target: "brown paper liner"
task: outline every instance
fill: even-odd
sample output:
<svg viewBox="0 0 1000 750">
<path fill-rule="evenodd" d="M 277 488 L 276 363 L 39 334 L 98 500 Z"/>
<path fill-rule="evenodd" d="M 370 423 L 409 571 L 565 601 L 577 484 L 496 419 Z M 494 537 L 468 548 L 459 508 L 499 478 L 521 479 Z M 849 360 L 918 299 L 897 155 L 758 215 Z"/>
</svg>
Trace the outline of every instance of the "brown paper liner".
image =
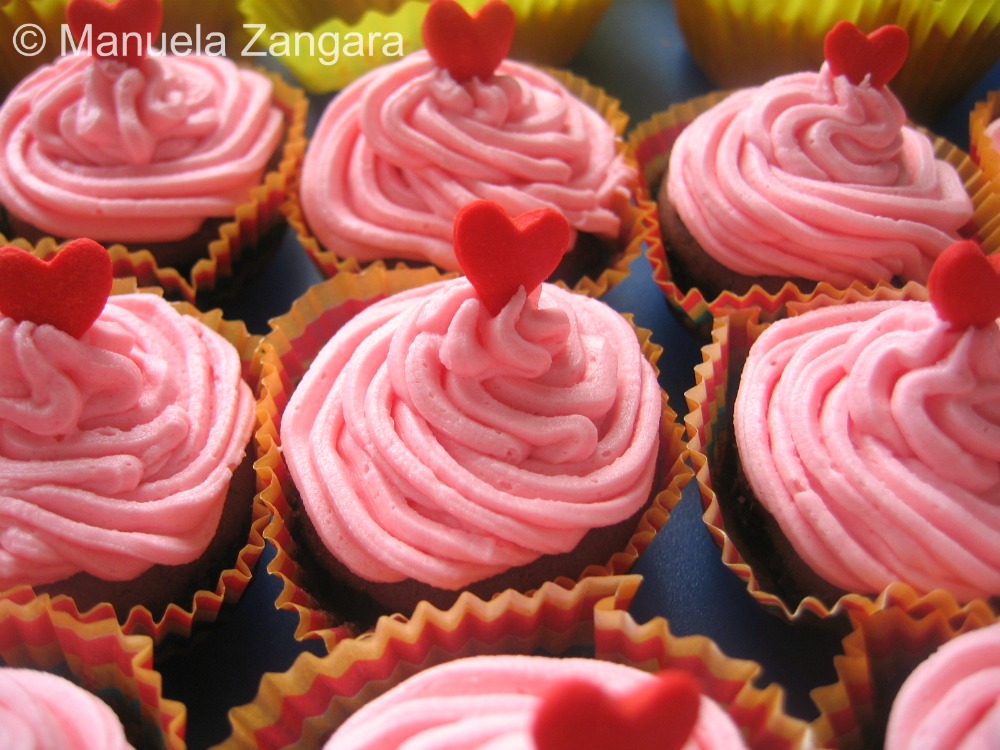
<svg viewBox="0 0 1000 750">
<path fill-rule="evenodd" d="M 638 202 L 634 196 L 640 185 L 638 180 L 629 187 L 629 198 L 616 196 L 613 209 L 621 222 L 618 237 L 612 240 L 614 254 L 608 266 L 595 276 L 584 275 L 573 286 L 574 291 L 598 297 L 629 276 L 631 264 L 642 252 L 656 225 L 655 206 Z M 328 278 L 340 273 L 356 273 L 363 268 L 374 265 L 388 265 L 385 260 L 363 263 L 352 257 L 340 257 L 335 248 L 325 248 L 311 232 L 305 219 L 300 202 L 300 187 L 297 180 L 290 191 L 285 210 L 289 225 L 295 230 L 298 240 L 323 276 Z M 600 88 L 592 85 L 583 79 L 563 70 L 545 71 L 562 84 L 569 92 L 603 116 L 616 135 L 618 151 L 630 166 L 637 168 L 635 159 L 622 136 L 628 124 L 628 115 L 621 110 L 620 102 Z M 417 268 L 429 265 L 427 261 L 402 260 L 395 263 L 396 268 Z"/>
<path fill-rule="evenodd" d="M 183 704 L 163 698 L 160 674 L 153 670 L 153 643 L 144 636 L 127 635 L 111 619 L 87 624 L 53 607 L 48 597 L 35 597 L 23 590 L 0 598 L 0 662 L 10 667 L 31 668 L 61 674 L 109 703 L 121 719 L 131 743 L 137 748 L 165 748 L 169 750 L 182 750 L 185 746 L 186 709 Z"/>
<path fill-rule="evenodd" d="M 324 658 L 303 653 L 286 673 L 264 675 L 254 702 L 230 711 L 233 733 L 217 750 L 319 747 L 354 711 L 414 673 L 443 662 L 474 655 L 505 654 L 588 655 L 650 671 L 669 668 L 686 670 L 695 676 L 703 692 L 721 705 L 741 728 L 750 748 L 792 748 L 809 746 L 807 725 L 784 714 L 782 690 L 773 685 L 763 691 L 752 686 L 761 669 L 756 663 L 726 658 L 712 641 L 702 636 L 674 637 L 662 617 L 639 626 L 626 611 L 641 580 L 637 575 L 588 578 L 569 588 L 549 583 L 529 596 L 509 590 L 487 602 L 466 593 L 446 612 L 421 603 L 410 620 L 384 617 L 367 637 L 343 641 Z"/>
<path fill-rule="evenodd" d="M 882 747 L 889 713 L 899 688 L 914 668 L 944 643 L 964 633 L 993 624 L 995 614 L 982 601 L 961 605 L 945 592 L 937 591 L 918 606 L 915 598 L 906 600 L 906 606 L 893 608 L 868 615 L 855 615 L 854 629 L 843 641 L 843 654 L 833 659 L 839 682 L 813 690 L 811 696 L 821 713 L 812 725 L 818 747 L 835 747 L 843 750 Z"/>
<path fill-rule="evenodd" d="M 280 418 L 294 388 L 317 353 L 338 328 L 363 309 L 393 293 L 441 280 L 444 276 L 434 268 L 388 270 L 380 266 L 372 266 L 357 274 L 340 274 L 317 285 L 294 303 L 289 313 L 272 321 L 272 330 L 261 346 L 258 405 L 258 430 L 256 436 L 258 484 L 261 499 L 273 514 L 263 536 L 275 546 L 276 554 L 267 571 L 282 580 L 282 589 L 275 606 L 298 613 L 299 621 L 295 635 L 296 639 L 322 639 L 329 647 L 357 630 L 355 625 L 335 612 L 326 611 L 309 592 L 302 569 L 295 558 L 308 554 L 288 532 L 292 511 L 289 499 L 295 490 L 280 451 Z M 579 577 L 625 574 L 667 520 L 692 475 L 685 462 L 686 450 L 682 431 L 664 393 L 660 437 L 664 477 L 654 490 L 655 495 L 626 547 L 607 561 L 599 561 L 580 572 Z M 636 328 L 643 352 L 655 368 L 663 349 L 651 341 L 648 330 Z"/>
<path fill-rule="evenodd" d="M 734 367 L 741 366 L 752 344 L 769 324 L 760 322 L 758 310 L 741 310 L 715 320 L 711 342 L 702 348 L 703 362 L 695 366 L 695 386 L 685 393 L 689 411 L 684 420 L 687 428 L 689 453 L 703 508 L 703 520 L 720 550 L 723 564 L 745 583 L 749 593 L 765 610 L 791 621 L 833 618 L 843 615 L 857 617 L 893 607 L 921 611 L 939 596 L 950 596 L 945 592 L 932 592 L 919 597 L 908 584 L 896 581 L 874 596 L 848 593 L 831 603 L 812 595 L 795 601 L 779 592 L 765 588 L 751 564 L 737 545 L 739 528 L 727 528 L 722 506 L 726 500 L 717 494 L 713 474 L 717 467 L 720 447 L 732 439 L 732 408 L 739 382 Z M 869 290 L 869 294 L 847 300 L 820 295 L 798 303 L 788 303 L 792 315 L 829 305 L 846 304 L 859 301 L 926 299 L 926 288 L 910 282 L 902 289 Z"/>
<path fill-rule="evenodd" d="M 772 321 L 785 316 L 790 303 L 802 303 L 819 296 L 846 300 L 873 295 L 893 294 L 896 287 L 886 282 L 869 285 L 856 281 L 846 288 L 839 288 L 827 282 L 819 282 L 813 291 L 804 291 L 789 281 L 776 293 L 771 293 L 756 285 L 743 295 L 727 291 L 710 300 L 698 287 L 682 288 L 673 277 L 660 227 L 658 210 L 652 215 L 658 229 L 648 240 L 646 253 L 651 265 L 654 282 L 659 286 L 673 310 L 687 327 L 705 339 L 710 337 L 713 318 L 734 310 L 758 309 L 761 321 Z M 680 132 L 698 116 L 726 98 L 729 92 L 714 92 L 676 104 L 640 123 L 631 131 L 628 141 L 639 165 L 643 183 L 639 201 L 656 202 L 661 181 L 667 171 L 670 152 Z M 924 131 L 933 140 L 936 156 L 956 168 L 976 209 L 968 232 L 975 234 L 987 253 L 1000 252 L 1000 197 L 992 194 L 989 181 L 970 156 L 946 140 Z"/>
</svg>

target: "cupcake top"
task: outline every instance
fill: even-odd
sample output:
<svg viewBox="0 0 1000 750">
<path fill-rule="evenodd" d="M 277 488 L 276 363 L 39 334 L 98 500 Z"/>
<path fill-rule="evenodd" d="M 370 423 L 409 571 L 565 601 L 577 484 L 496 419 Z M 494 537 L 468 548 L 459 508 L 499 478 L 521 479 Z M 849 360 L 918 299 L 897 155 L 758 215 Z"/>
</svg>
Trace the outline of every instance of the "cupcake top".
<svg viewBox="0 0 1000 750">
<path fill-rule="evenodd" d="M 151 293 L 107 296 L 111 286 L 111 261 L 105 249 L 88 239 L 69 243 L 49 264 L 15 247 L 0 249 L 0 400 L 0 589 L 22 584 L 39 585 L 61 580 L 81 571 L 106 580 L 129 580 L 156 564 L 175 565 L 198 558 L 215 533 L 232 472 L 243 458 L 253 422 L 253 396 L 243 380 L 239 352 L 221 336 Z"/>
<path fill-rule="evenodd" d="M 1000 623 L 988 627 L 964 633 L 943 645 L 916 668 L 904 682 L 893 703 L 888 722 L 885 750 L 902 750 L 922 748 L 926 750 L 960 748 L 969 749 L 994 747 L 1000 732 Z"/>
<path fill-rule="evenodd" d="M 926 135 L 907 125 L 905 109 L 886 85 L 906 58 L 908 43 L 905 30 L 889 25 L 866 37 L 852 23 L 841 22 L 827 35 L 826 60 L 820 71 L 784 75 L 761 86 L 737 91 L 703 114 L 683 130 L 674 145 L 662 191 L 702 249 L 721 264 L 743 275 L 801 278 L 847 286 L 856 279 L 868 284 L 899 278 L 924 282 L 936 256 L 958 238 L 958 232 L 972 217 L 973 205 L 955 168 L 936 157 L 933 143 Z"/>
<path fill-rule="evenodd" d="M 327 250 L 365 262 L 388 257 L 428 261 L 447 270 L 458 270 L 451 243 L 452 223 L 460 207 L 475 199 L 498 201 L 512 216 L 548 205 L 564 213 L 575 231 L 615 238 L 620 222 L 612 207 L 617 194 L 626 194 L 635 174 L 618 152 L 615 133 L 600 114 L 571 94 L 562 84 L 541 70 L 504 58 L 514 30 L 514 15 L 501 0 L 491 0 L 472 18 L 453 0 L 435 0 L 428 9 L 422 30 L 427 51 L 414 52 L 398 62 L 374 70 L 345 88 L 323 113 L 303 163 L 301 193 L 302 211 L 312 233 Z"/>
<path fill-rule="evenodd" d="M 561 259 L 569 229 L 564 218 L 549 208 L 509 219 L 498 205 L 478 201 L 462 209 L 455 223 L 455 248 L 467 276 L 405 291 L 372 305 L 345 325 L 321 350 L 292 395 L 281 421 L 282 449 L 303 504 L 324 543 L 355 573 L 371 581 L 388 582 L 415 579 L 442 589 L 455 589 L 546 555 L 572 550 L 588 530 L 625 520 L 640 510 L 649 497 L 655 469 L 662 399 L 656 376 L 628 322 L 605 304 L 542 282 Z"/>
<path fill-rule="evenodd" d="M 446 737 L 449 748 L 517 748 L 521 750 L 553 750 L 619 747 L 631 750 L 685 750 L 746 747 L 738 728 L 720 706 L 699 692 L 696 682 L 685 673 L 667 672 L 657 675 L 628 666 L 594 659 L 507 655 L 462 658 L 422 670 L 358 710 L 330 737 L 323 750 L 391 749 L 406 746 L 442 747 Z"/>
<path fill-rule="evenodd" d="M 101 748 L 105 750 L 131 750 L 132 746 L 127 740 L 121 721 L 111 708 L 96 696 L 63 677 L 38 670 L 0 667 L 0 746 L 12 750 L 85 750 L 89 748 Z"/>
<path fill-rule="evenodd" d="M 164 242 L 190 237 L 209 218 L 230 216 L 259 181 L 283 134 L 283 114 L 272 102 L 272 84 L 264 75 L 240 69 L 221 55 L 205 54 L 166 56 L 138 41 L 159 35 L 160 0 L 112 4 L 74 1 L 67 7 L 67 18 L 81 48 L 89 39 L 91 51 L 65 55 L 32 73 L 13 90 L 0 108 L 0 203 L 15 217 L 57 238 L 85 236 L 106 242 Z M 112 45 L 107 34 L 121 34 L 122 18 L 130 33 Z"/>
<path fill-rule="evenodd" d="M 775 519 L 799 556 L 824 579 L 846 591 L 872 594 L 901 579 L 922 592 L 944 587 L 961 600 L 1000 595 L 1000 257 L 986 258 L 976 243 L 962 242 L 950 247 L 939 259 L 929 279 L 932 302 L 896 301 L 845 304 L 816 309 L 770 325 L 750 348 L 733 411 L 740 462 L 756 497 Z"/>
</svg>

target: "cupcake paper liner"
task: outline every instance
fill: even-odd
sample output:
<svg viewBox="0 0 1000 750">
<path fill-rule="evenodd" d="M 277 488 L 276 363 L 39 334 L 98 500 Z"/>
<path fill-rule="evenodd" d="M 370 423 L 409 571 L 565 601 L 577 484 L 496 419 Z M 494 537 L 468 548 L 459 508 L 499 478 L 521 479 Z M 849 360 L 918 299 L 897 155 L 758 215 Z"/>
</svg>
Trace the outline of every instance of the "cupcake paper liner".
<svg viewBox="0 0 1000 750">
<path fill-rule="evenodd" d="M 734 0 L 675 0 L 676 17 L 690 53 L 715 86 L 727 88 L 758 84 L 782 74 L 818 69 L 823 60 L 824 35 L 840 20 L 851 20 L 867 34 L 888 23 L 905 27 L 910 41 L 909 57 L 890 85 L 915 121 L 929 123 L 949 110 L 1000 58 L 1000 6 L 988 0 L 950 0 L 946 2 L 926 2 L 922 0 L 882 0 L 860 3 L 853 0 L 835 0 L 819 4 L 796 0 L 775 5 Z"/>
<path fill-rule="evenodd" d="M 758 577 L 753 564 L 738 547 L 739 529 L 727 527 L 722 508 L 723 499 L 717 494 L 713 476 L 719 456 L 720 447 L 732 438 L 732 405 L 739 385 L 738 372 L 752 344 L 767 325 L 758 320 L 758 310 L 742 310 L 715 320 L 711 342 L 702 348 L 703 362 L 695 367 L 695 386 L 686 393 L 689 411 L 684 420 L 687 427 L 690 456 L 703 508 L 703 520 L 720 551 L 723 564 L 745 583 L 749 593 L 767 611 L 791 621 L 820 621 L 841 616 L 857 617 L 894 607 L 920 611 L 938 596 L 951 596 L 942 591 L 919 595 L 906 582 L 894 582 L 875 595 L 848 593 L 830 604 L 815 596 L 808 596 L 798 601 L 790 600 L 779 592 L 767 589 Z M 848 304 L 852 301 L 870 301 L 888 299 L 926 299 L 926 288 L 911 283 L 898 290 L 876 290 L 850 301 L 822 296 L 799 303 L 790 303 L 791 312 L 798 313 L 828 305 Z"/>
<path fill-rule="evenodd" d="M 989 202 L 990 214 L 984 215 L 985 231 L 994 236 L 1000 232 L 1000 150 L 985 133 L 987 126 L 1000 117 L 1000 91 L 994 91 L 989 93 L 985 101 L 977 103 L 970 115 L 970 154 L 979 166 L 989 184 Z"/>
<path fill-rule="evenodd" d="M 867 615 L 855 616 L 854 630 L 843 640 L 843 655 L 834 658 L 839 682 L 813 690 L 811 695 L 821 713 L 813 724 L 817 745 L 848 750 L 882 746 L 889 713 L 900 686 L 916 666 L 943 644 L 962 634 L 992 624 L 996 617 L 982 601 L 961 605 L 945 592 L 938 591 L 918 605 L 916 599 L 908 598 L 905 607 L 897 607 Z"/>
<path fill-rule="evenodd" d="M 794 283 L 788 282 L 776 293 L 771 294 L 756 284 L 743 295 L 727 291 L 709 300 L 698 287 L 682 288 L 673 277 L 659 224 L 658 211 L 653 211 L 658 231 L 651 233 L 646 246 L 646 253 L 651 265 L 654 282 L 659 286 L 671 308 L 685 326 L 705 340 L 710 338 L 713 318 L 735 310 L 758 309 L 761 321 L 772 321 L 785 316 L 789 304 L 799 304 L 819 296 L 848 300 L 875 294 L 892 296 L 897 288 L 884 281 L 870 286 L 857 280 L 844 290 L 826 282 L 819 282 L 813 291 L 801 291 Z M 656 204 L 659 188 L 668 167 L 670 152 L 680 132 L 699 115 L 725 99 L 729 92 L 719 91 L 676 104 L 637 125 L 630 133 L 628 141 L 639 165 L 642 182 L 640 201 Z M 949 141 L 924 131 L 933 140 L 936 156 L 956 168 L 973 202 L 975 211 L 972 222 L 976 234 L 986 253 L 1000 252 L 1000 196 L 994 194 L 987 177 L 970 156 Z"/>
<path fill-rule="evenodd" d="M 548 583 L 529 597 L 510 590 L 487 602 L 464 593 L 452 608 L 442 611 L 422 603 L 409 620 L 384 617 L 366 638 L 343 641 L 326 657 L 302 654 L 286 673 L 264 675 L 254 702 L 231 710 L 232 735 L 217 750 L 319 747 L 355 710 L 411 675 L 433 665 L 472 655 L 504 654 L 587 655 L 652 671 L 671 667 L 693 673 L 703 692 L 721 705 L 741 728 L 751 748 L 795 748 L 808 746 L 810 732 L 805 723 L 784 714 L 782 690 L 773 685 L 762 690 L 752 686 L 761 669 L 755 663 L 725 657 L 714 643 L 703 636 L 674 637 L 662 617 L 639 626 L 626 611 L 641 580 L 636 575 L 584 579 L 570 589 Z"/>
<path fill-rule="evenodd" d="M 612 243 L 615 251 L 608 266 L 595 277 L 584 275 L 573 286 L 573 290 L 598 298 L 629 275 L 631 264 L 642 252 L 656 230 L 655 204 L 628 199 L 617 194 L 613 208 L 621 223 L 618 236 Z M 364 267 L 388 264 L 383 260 L 362 264 L 356 258 L 338 256 L 335 248 L 325 248 L 311 232 L 303 214 L 299 196 L 299 184 L 294 184 L 285 208 L 287 221 L 294 229 L 300 243 L 324 277 L 332 277 L 339 273 L 356 273 Z M 592 85 L 584 79 L 562 70 L 545 71 L 562 84 L 570 93 L 602 115 L 618 138 L 617 149 L 631 166 L 636 167 L 635 159 L 622 137 L 628 124 L 628 115 L 621 110 L 620 102 L 600 88 Z M 396 262 L 396 268 L 428 266 L 428 261 L 411 260 Z M 629 192 L 634 195 L 638 188 L 638 183 L 629 187 Z"/>
<path fill-rule="evenodd" d="M 291 515 L 292 482 L 281 455 L 279 436 L 281 416 L 294 388 L 323 344 L 349 319 L 373 303 L 393 293 L 445 279 L 435 268 L 389 270 L 375 265 L 358 274 L 340 274 L 311 288 L 292 308 L 289 313 L 272 321 L 272 330 L 261 346 L 258 409 L 259 428 L 256 435 L 258 485 L 261 497 L 273 516 L 263 535 L 277 549 L 267 571 L 282 580 L 282 589 L 275 606 L 298 613 L 299 620 L 295 635 L 296 639 L 322 639 L 330 649 L 336 642 L 356 632 L 354 624 L 335 613 L 325 610 L 309 592 L 302 569 L 296 561 L 301 549 L 289 532 L 287 520 Z M 655 495 L 626 548 L 607 561 L 600 561 L 580 572 L 580 578 L 597 575 L 619 575 L 626 572 L 666 522 L 692 475 L 686 464 L 683 432 L 664 394 L 660 436 L 664 478 L 654 490 Z M 643 351 L 654 367 L 663 349 L 651 341 L 649 330 L 636 328 Z M 571 581 L 560 579 L 561 583 L 572 585 Z"/>
<path fill-rule="evenodd" d="M 53 607 L 48 597 L 34 597 L 27 591 L 0 598 L 0 663 L 10 667 L 29 668 L 60 674 L 103 699 L 120 716 L 131 744 L 140 749 L 183 750 L 187 711 L 183 704 L 163 698 L 160 674 L 153 670 L 153 643 L 144 636 L 126 635 L 114 621 L 106 620 L 92 623 L 82 622 Z"/>
</svg>

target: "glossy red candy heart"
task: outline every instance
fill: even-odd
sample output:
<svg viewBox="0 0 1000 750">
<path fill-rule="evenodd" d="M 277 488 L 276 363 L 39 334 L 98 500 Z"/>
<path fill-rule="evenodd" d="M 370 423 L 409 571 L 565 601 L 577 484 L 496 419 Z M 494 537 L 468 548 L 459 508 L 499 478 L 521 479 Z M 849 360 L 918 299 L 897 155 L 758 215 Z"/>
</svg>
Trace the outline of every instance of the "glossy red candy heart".
<svg viewBox="0 0 1000 750">
<path fill-rule="evenodd" d="M 110 47 L 108 40 L 114 38 L 115 57 L 132 66 L 140 65 L 147 50 L 147 41 L 156 39 L 160 32 L 162 21 L 162 6 L 160 0 L 118 0 L 112 4 L 105 0 L 70 0 L 66 10 L 66 19 L 74 38 L 79 43 L 84 43 L 89 39 L 89 47 L 94 53 Z"/>
<path fill-rule="evenodd" d="M 610 748 L 627 748 L 631 750 L 678 750 L 686 743 L 697 721 L 700 702 L 700 692 L 696 679 L 686 672 L 675 670 L 664 670 L 656 682 L 630 695 L 613 697 L 596 685 L 582 681 L 569 681 L 559 685 L 543 701 L 535 718 L 533 733 L 538 750 L 606 750 Z"/>
<path fill-rule="evenodd" d="M 885 25 L 867 35 L 850 21 L 840 21 L 825 35 L 824 54 L 833 75 L 843 75 L 856 85 L 861 84 L 866 75 L 871 75 L 870 82 L 873 87 L 883 87 L 896 75 L 906 60 L 909 49 L 909 39 L 906 30 L 896 25 Z"/>
<path fill-rule="evenodd" d="M 506 56 L 510 48 L 515 28 L 515 17 L 513 12 L 503 0 L 491 0 L 471 17 L 463 7 L 453 0 L 434 0 L 428 9 L 422 25 L 422 36 L 425 47 L 438 65 L 447 69 L 454 80 L 463 83 L 475 77 L 485 80 L 490 77 Z"/>
<path fill-rule="evenodd" d="M 973 241 L 961 241 L 950 246 L 936 260 L 929 275 L 927 285 L 931 301 L 940 317 L 961 328 L 973 326 L 980 327 L 994 324 L 1000 316 L 1000 255 L 986 256 L 979 244 Z"/>
<path fill-rule="evenodd" d="M 37 324 L 50 324 L 77 338 L 83 335 L 100 315 L 111 291 L 113 280 L 112 262 L 109 254 L 101 245 L 89 239 L 77 239 L 67 244 L 48 262 L 26 250 L 8 246 L 0 247 L 0 313 L 19 322 L 31 321 Z"/>
<path fill-rule="evenodd" d="M 570 239 L 570 229 L 567 219 L 555 209 L 538 209 L 510 218 L 500 205 L 490 201 L 475 201 L 461 208 L 455 219 L 453 232 L 456 257 L 463 272 L 475 288 L 480 298 L 493 315 L 497 315 L 522 285 L 529 294 L 552 274 L 567 250 Z"/>
</svg>

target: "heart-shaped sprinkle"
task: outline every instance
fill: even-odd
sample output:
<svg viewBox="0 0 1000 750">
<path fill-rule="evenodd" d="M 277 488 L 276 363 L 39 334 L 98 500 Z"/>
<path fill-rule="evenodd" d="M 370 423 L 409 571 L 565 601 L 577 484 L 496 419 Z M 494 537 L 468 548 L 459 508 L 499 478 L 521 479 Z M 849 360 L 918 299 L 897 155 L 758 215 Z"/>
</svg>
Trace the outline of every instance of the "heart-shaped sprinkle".
<svg viewBox="0 0 1000 750">
<path fill-rule="evenodd" d="M 552 274 L 568 248 L 570 237 L 569 221 L 559 212 L 551 208 L 538 209 L 510 218 L 499 204 L 481 199 L 463 206 L 456 215 L 453 232 L 455 254 L 460 267 L 489 311 L 496 317 L 521 286 L 529 294 Z"/>
<path fill-rule="evenodd" d="M 986 256 L 978 243 L 967 240 L 955 243 L 945 250 L 935 261 L 928 278 L 927 286 L 931 301 L 939 317 L 950 322 L 957 328 L 980 327 L 994 324 L 1000 316 L 1000 253 Z"/>
<path fill-rule="evenodd" d="M 110 49 L 111 56 L 133 66 L 140 65 L 147 51 L 148 42 L 155 39 L 160 33 L 163 14 L 161 0 L 117 0 L 113 4 L 103 0 L 70 0 L 66 10 L 66 19 L 71 32 L 78 44 L 87 45 L 93 54 Z"/>
<path fill-rule="evenodd" d="M 490 77 L 509 52 L 515 29 L 515 17 L 513 12 L 503 0 L 491 0 L 471 17 L 463 7 L 453 0 L 434 0 L 428 9 L 422 24 L 422 36 L 425 47 L 435 62 L 447 70 L 456 82 L 463 83 L 475 77 L 484 80 Z"/>
<path fill-rule="evenodd" d="M 897 25 L 885 25 L 867 35 L 850 21 L 840 21 L 825 35 L 824 54 L 834 76 L 843 75 L 856 85 L 860 85 L 869 74 L 871 86 L 878 88 L 885 86 L 898 72 L 906 60 L 909 49 L 909 39 L 906 30 Z"/>
<path fill-rule="evenodd" d="M 50 324 L 77 338 L 81 337 L 97 319 L 103 310 L 113 284 L 112 262 L 109 253 L 98 243 L 86 238 L 70 241 L 48 262 L 26 250 L 10 246 L 0 247 L 0 313 L 19 322 L 31 321 L 37 324 Z"/>
<path fill-rule="evenodd" d="M 693 676 L 680 670 L 665 670 L 659 673 L 657 680 L 642 689 L 625 696 L 611 696 L 599 686 L 582 680 L 571 680 L 559 684 L 543 700 L 533 723 L 533 734 L 538 750 L 606 750 L 610 748 L 627 748 L 631 750 L 679 750 L 687 741 L 696 723 L 701 700 L 699 687 Z"/>
</svg>

